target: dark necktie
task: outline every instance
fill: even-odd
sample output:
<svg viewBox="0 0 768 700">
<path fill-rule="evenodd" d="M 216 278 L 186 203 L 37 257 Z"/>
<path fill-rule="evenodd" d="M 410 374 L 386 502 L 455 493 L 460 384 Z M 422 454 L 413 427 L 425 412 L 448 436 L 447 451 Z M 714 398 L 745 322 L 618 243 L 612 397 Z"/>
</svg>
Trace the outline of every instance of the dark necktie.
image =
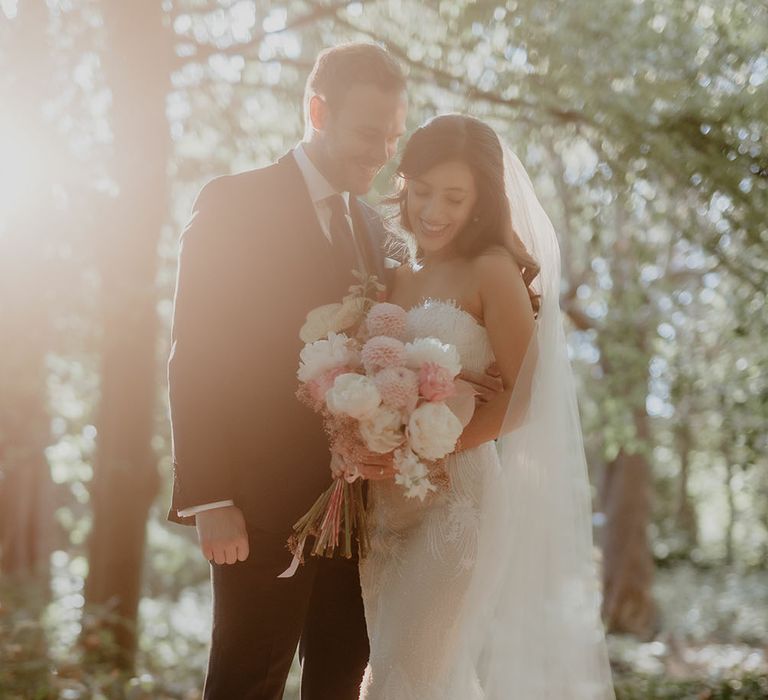
<svg viewBox="0 0 768 700">
<path fill-rule="evenodd" d="M 333 255 L 339 274 L 351 278 L 351 270 L 359 268 L 353 236 L 346 213 L 346 206 L 342 195 L 337 193 L 324 200 L 329 204 L 331 210 L 330 227 Z"/>
</svg>

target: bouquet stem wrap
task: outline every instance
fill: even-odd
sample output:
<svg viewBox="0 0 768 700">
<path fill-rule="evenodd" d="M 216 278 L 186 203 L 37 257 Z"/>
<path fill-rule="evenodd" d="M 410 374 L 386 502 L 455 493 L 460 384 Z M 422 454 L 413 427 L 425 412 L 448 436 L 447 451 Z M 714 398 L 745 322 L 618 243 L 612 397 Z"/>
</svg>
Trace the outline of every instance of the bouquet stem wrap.
<svg viewBox="0 0 768 700">
<path fill-rule="evenodd" d="M 290 567 L 278 577 L 288 578 L 294 575 L 299 566 L 304 560 L 305 547 L 310 537 L 315 541 L 309 553 L 313 556 L 322 556 L 330 558 L 339 553 L 349 560 L 353 555 L 353 540 L 357 543 L 358 556 L 362 558 L 366 556 L 369 546 L 363 490 L 363 480 L 357 479 L 351 483 L 343 478 L 338 478 L 318 498 L 306 513 L 293 526 L 294 533 L 289 540 L 288 547 L 294 556 Z"/>
</svg>

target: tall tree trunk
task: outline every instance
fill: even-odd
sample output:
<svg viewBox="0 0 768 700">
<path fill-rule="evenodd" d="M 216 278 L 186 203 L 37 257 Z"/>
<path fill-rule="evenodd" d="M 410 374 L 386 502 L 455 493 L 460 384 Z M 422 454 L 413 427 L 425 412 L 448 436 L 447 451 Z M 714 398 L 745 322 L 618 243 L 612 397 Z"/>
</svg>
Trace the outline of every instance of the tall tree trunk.
<svg viewBox="0 0 768 700">
<path fill-rule="evenodd" d="M 629 633 L 648 639 L 655 631 L 657 610 L 651 594 L 654 575 L 654 566 L 648 534 L 651 511 L 651 470 L 649 462 L 642 452 L 630 453 L 622 448 L 616 458 L 608 465 L 603 486 L 602 498 L 606 521 L 603 543 L 604 563 L 604 584 L 603 615 L 608 631 Z M 638 437 L 645 442 L 649 437 L 648 417 L 644 410 L 635 410 L 634 418 Z"/>
<path fill-rule="evenodd" d="M 737 516 L 737 510 L 733 486 L 734 469 L 736 462 L 735 452 L 733 443 L 734 437 L 730 430 L 724 428 L 721 445 L 721 453 L 724 463 L 723 483 L 728 509 L 725 536 L 725 561 L 726 565 L 732 565 L 734 560 L 734 533 Z M 721 416 L 728 416 L 731 412 L 732 407 L 728 404 L 725 393 L 719 396 L 719 410 Z"/>
<path fill-rule="evenodd" d="M 654 567 L 647 530 L 650 519 L 651 468 L 643 450 L 630 451 L 623 447 L 614 459 L 607 464 L 602 476 L 601 509 L 607 517 L 601 540 L 602 554 L 603 596 L 602 614 L 608 631 L 628 632 L 644 637 L 650 635 L 655 626 L 656 609 L 652 596 Z M 616 286 L 614 301 L 617 317 L 601 327 L 580 309 L 577 302 L 577 289 L 587 278 L 586 270 L 577 276 L 567 245 L 563 246 L 563 273 L 568 285 L 560 303 L 578 330 L 597 330 L 601 365 L 607 386 L 631 405 L 631 414 L 637 440 L 643 446 L 650 440 L 650 429 L 644 403 L 647 391 L 647 359 L 645 349 L 645 329 L 638 317 L 627 318 L 621 314 L 628 301 L 621 296 L 628 292 L 637 294 L 638 290 L 633 287 L 633 271 L 625 269 L 629 255 L 624 227 L 624 209 L 618 204 L 615 209 L 617 234 L 611 270 Z M 565 165 L 549 143 L 549 153 L 555 164 L 553 168 L 555 183 L 562 205 L 564 239 L 569 243 L 573 238 L 571 221 L 573 206 L 567 184 L 563 176 Z M 610 348 L 617 345 L 633 347 L 629 362 L 626 353 L 621 352 L 611 355 Z M 619 329 L 617 337 L 607 338 L 614 323 Z M 641 358 L 635 357 L 639 349 Z"/>
<path fill-rule="evenodd" d="M 625 404 L 626 408 L 620 415 L 632 423 L 633 435 L 624 439 L 621 448 L 606 470 L 602 493 L 603 512 L 607 515 L 603 535 L 603 616 L 607 631 L 629 633 L 645 639 L 652 636 L 657 626 L 657 610 L 652 595 L 652 586 L 655 569 L 648 532 L 651 516 L 652 468 L 647 456 L 652 438 L 646 406 L 650 359 L 648 335 L 655 326 L 652 308 L 646 293 L 636 279 L 634 261 L 642 251 L 642 241 L 634 240 L 624 221 L 629 206 L 618 197 L 614 207 L 616 219 L 611 271 L 614 287 L 612 317 L 610 311 L 605 330 L 599 339 L 601 362 L 610 393 Z"/>
<path fill-rule="evenodd" d="M 171 145 L 165 110 L 166 97 L 169 89 L 172 43 L 160 3 L 155 0 L 112 1 L 103 3 L 108 51 L 104 65 L 112 92 L 112 125 L 114 137 L 114 176 L 120 190 L 102 234 L 103 339 L 101 385 L 96 462 L 92 487 L 93 529 L 89 544 L 89 572 L 86 585 L 86 604 L 109 607 L 111 616 L 102 620 L 114 637 L 115 647 L 95 650 L 100 657 L 127 671 L 133 667 L 137 640 L 136 631 L 147 515 L 158 488 L 157 466 L 151 445 L 156 397 L 157 331 L 155 284 L 158 240 L 166 218 L 168 193 L 166 170 Z"/>
<path fill-rule="evenodd" d="M 54 217 L 50 205 L 52 188 L 56 175 L 53 166 L 32 173 L 25 163 L 11 162 L 3 166 L 17 168 L 14 199 L 0 214 L 0 336 L 4 340 L 0 356 L 0 570 L 3 574 L 27 580 L 37 579 L 43 588 L 47 587 L 47 561 L 51 546 L 52 521 L 51 510 L 52 483 L 44 450 L 49 443 L 46 355 L 51 343 L 51 324 L 48 306 L 50 287 L 55 279 L 48 268 L 51 243 L 47 239 L 53 229 Z M 43 0 L 31 0 L 20 5 L 8 49 L 9 64 L 18 68 L 2 78 L 4 117 L 10 120 L 10 128 L 18 131 L 26 163 L 54 162 L 57 145 L 43 117 L 43 102 L 50 95 L 52 64 L 47 40 L 48 10 Z"/>
<path fill-rule="evenodd" d="M 685 546 L 689 550 L 697 545 L 698 539 L 698 529 L 695 509 L 691 500 L 689 493 L 690 458 L 692 446 L 692 438 L 690 424 L 690 415 L 687 410 L 681 417 L 675 431 L 676 440 L 680 462 L 680 467 L 678 487 L 678 495 L 675 522 L 676 526 L 683 536 Z"/>
<path fill-rule="evenodd" d="M 734 559 L 734 532 L 737 514 L 732 482 L 734 474 L 734 466 L 731 457 L 730 451 L 727 447 L 723 452 L 723 456 L 725 464 L 724 487 L 728 508 L 728 516 L 725 534 L 725 563 L 732 566 Z"/>
</svg>

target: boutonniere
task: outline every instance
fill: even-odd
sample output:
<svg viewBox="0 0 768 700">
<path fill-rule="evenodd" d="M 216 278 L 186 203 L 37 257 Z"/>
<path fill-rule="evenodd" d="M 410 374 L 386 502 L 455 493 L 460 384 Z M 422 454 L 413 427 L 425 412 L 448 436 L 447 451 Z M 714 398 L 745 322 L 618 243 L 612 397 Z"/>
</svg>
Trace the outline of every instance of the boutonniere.
<svg viewBox="0 0 768 700">
<path fill-rule="evenodd" d="M 348 290 L 348 294 L 343 297 L 342 301 L 317 307 L 309 312 L 299 334 L 302 342 L 309 343 L 327 337 L 329 333 L 339 333 L 344 332 L 353 337 L 368 311 L 373 305 L 386 299 L 386 288 L 375 275 L 368 275 L 354 269 L 352 273 L 359 283 L 351 285 Z"/>
</svg>

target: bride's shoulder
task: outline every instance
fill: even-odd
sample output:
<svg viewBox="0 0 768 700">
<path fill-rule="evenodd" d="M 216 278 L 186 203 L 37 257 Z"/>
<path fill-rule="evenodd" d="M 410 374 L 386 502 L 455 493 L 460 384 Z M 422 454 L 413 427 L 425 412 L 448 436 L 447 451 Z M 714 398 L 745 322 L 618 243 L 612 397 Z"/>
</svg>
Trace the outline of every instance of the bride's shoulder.
<svg viewBox="0 0 768 700">
<path fill-rule="evenodd" d="M 515 296 L 524 294 L 527 299 L 527 293 L 519 267 L 513 255 L 506 247 L 498 245 L 488 248 L 474 258 L 472 262 L 473 272 L 481 297 L 500 295 L 507 296 L 511 293 Z"/>
<path fill-rule="evenodd" d="M 479 260 L 487 258 L 507 258 L 511 260 L 515 260 L 511 252 L 506 246 L 499 244 L 493 244 L 483 249 L 475 258 L 475 260 Z"/>
<path fill-rule="evenodd" d="M 472 259 L 471 264 L 473 271 L 479 280 L 482 281 L 488 277 L 494 278 L 500 275 L 507 276 L 514 271 L 519 271 L 519 268 L 512 253 L 505 247 L 501 245 L 493 245 L 484 250 Z"/>
</svg>

